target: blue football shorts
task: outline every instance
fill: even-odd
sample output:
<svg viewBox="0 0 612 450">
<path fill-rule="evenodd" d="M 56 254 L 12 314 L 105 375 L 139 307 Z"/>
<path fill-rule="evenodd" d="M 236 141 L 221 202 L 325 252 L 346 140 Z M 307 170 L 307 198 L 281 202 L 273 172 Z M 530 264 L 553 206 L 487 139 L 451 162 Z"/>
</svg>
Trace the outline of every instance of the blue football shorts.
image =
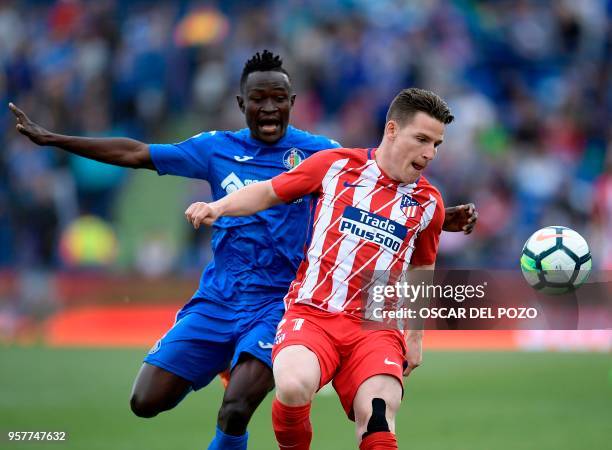
<svg viewBox="0 0 612 450">
<path fill-rule="evenodd" d="M 153 346 L 144 360 L 147 363 L 164 369 L 192 382 L 193 389 L 198 390 L 207 385 L 221 372 L 236 365 L 242 354 L 249 354 L 272 368 L 271 353 L 277 326 L 285 311 L 283 301 L 280 297 L 278 300 L 267 302 L 256 310 L 232 310 L 215 303 L 204 300 L 196 303 L 190 302 L 178 312 L 175 323 L 161 339 Z"/>
</svg>

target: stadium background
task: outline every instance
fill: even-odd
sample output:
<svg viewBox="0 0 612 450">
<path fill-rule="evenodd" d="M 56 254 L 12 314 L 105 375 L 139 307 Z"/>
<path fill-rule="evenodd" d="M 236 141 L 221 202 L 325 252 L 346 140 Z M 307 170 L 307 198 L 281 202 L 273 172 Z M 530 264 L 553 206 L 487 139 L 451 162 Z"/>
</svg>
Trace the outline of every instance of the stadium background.
<svg viewBox="0 0 612 450">
<path fill-rule="evenodd" d="M 177 142 L 204 130 L 242 128 L 244 122 L 234 100 L 243 63 L 257 50 L 268 48 L 282 54 L 298 96 L 292 115 L 293 125 L 335 138 L 346 146 L 371 146 L 377 144 L 387 104 L 400 88 L 412 85 L 432 89 L 447 99 L 456 117 L 436 161 L 428 171 L 448 205 L 474 201 L 481 215 L 474 235 L 444 234 L 438 263 L 444 267 L 515 268 L 524 239 L 542 225 L 561 224 L 572 227 L 590 240 L 596 269 L 612 269 L 612 248 L 607 240 L 612 232 L 612 1 L 396 1 L 388 0 L 208 2 L 116 1 L 20 1 L 0 0 L 0 101 L 13 101 L 36 121 L 53 131 L 94 136 L 126 135 L 148 142 Z M 173 313 L 195 288 L 199 272 L 210 257 L 207 232 L 192 232 L 181 215 L 190 201 L 209 198 L 207 183 L 115 168 L 35 146 L 16 133 L 9 109 L 2 107 L 0 117 L 0 430 L 68 430 L 67 448 L 202 448 L 210 435 L 222 392 L 218 384 L 189 398 L 179 408 L 149 422 L 130 416 L 126 399 L 145 350 L 172 323 Z M 612 376 L 609 332 L 428 333 L 424 366 L 410 379 L 398 427 L 401 442 L 425 449 L 535 449 L 603 448 L 610 439 Z M 314 404 L 315 449 L 353 449 L 353 434 L 334 396 L 324 396 Z M 253 449 L 273 449 L 268 402 L 257 414 L 251 428 Z"/>
</svg>

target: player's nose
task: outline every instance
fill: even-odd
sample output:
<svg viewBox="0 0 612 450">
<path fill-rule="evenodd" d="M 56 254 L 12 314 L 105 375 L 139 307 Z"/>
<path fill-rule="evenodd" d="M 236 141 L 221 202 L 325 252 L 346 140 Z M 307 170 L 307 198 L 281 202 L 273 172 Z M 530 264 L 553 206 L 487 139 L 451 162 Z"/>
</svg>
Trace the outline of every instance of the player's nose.
<svg viewBox="0 0 612 450">
<path fill-rule="evenodd" d="M 423 158 L 429 161 L 433 160 L 436 156 L 437 150 L 433 144 L 432 145 L 427 147 L 423 154 Z"/>
<path fill-rule="evenodd" d="M 273 112 L 277 110 L 277 106 L 276 105 L 271 98 L 266 98 L 262 103 L 261 108 L 262 112 Z"/>
</svg>

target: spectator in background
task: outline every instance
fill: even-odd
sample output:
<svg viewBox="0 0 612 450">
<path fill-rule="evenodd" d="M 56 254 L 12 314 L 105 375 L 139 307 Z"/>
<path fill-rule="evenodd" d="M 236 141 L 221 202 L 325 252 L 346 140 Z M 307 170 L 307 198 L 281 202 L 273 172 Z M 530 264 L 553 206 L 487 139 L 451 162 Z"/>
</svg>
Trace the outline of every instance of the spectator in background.
<svg viewBox="0 0 612 450">
<path fill-rule="evenodd" d="M 104 131 L 135 136 L 144 141 L 162 141 L 171 136 L 188 136 L 200 129 L 235 129 L 243 124 L 231 98 L 245 58 L 264 45 L 293 57 L 287 64 L 296 75 L 295 87 L 300 96 L 293 118 L 297 126 L 340 139 L 346 146 L 374 142 L 383 122 L 381 108 L 399 88 L 409 84 L 431 89 L 448 98 L 459 119 L 469 122 L 455 129 L 469 130 L 458 136 L 449 136 L 445 156 L 429 175 L 451 205 L 481 195 L 492 212 L 502 212 L 489 224 L 482 213 L 480 230 L 465 249 L 442 242 L 440 263 L 515 267 L 515 257 L 527 236 L 546 221 L 561 218 L 582 233 L 587 230 L 588 210 L 600 188 L 594 186 L 602 171 L 610 129 L 612 105 L 611 31 L 612 6 L 608 0 L 558 1 L 548 5 L 536 0 L 516 2 L 414 2 L 376 1 L 258 2 L 256 6 L 235 0 L 202 9 L 189 1 L 120 2 L 115 0 L 35 2 L 2 1 L 0 11 L 0 98 L 10 99 L 30 110 L 26 100 L 30 95 L 37 99 L 37 117 L 52 129 L 73 134 Z M 68 174 L 77 190 L 79 206 L 56 206 L 61 224 L 76 210 L 90 210 L 116 221 L 110 212 L 127 175 L 104 172 L 92 187 L 73 162 L 58 158 L 44 162 L 45 174 Z M 4 107 L 0 113 L 0 145 L 7 150 L 12 136 Z M 12 266 L 28 244 L 0 260 Z M 462 167 L 478 167 L 478 178 L 472 170 L 448 174 L 459 159 Z M 17 198 L 20 187 L 5 184 L 6 196 Z M 0 229 L 8 226 L 8 210 L 0 208 Z M 82 108 L 95 111 L 96 123 L 88 123 Z M 213 108 L 203 106 L 202 96 L 218 99 Z M 23 226 L 19 220 L 9 227 L 12 235 Z M 10 166 L 8 151 L 0 155 L 6 167 Z M 565 192 L 570 184 L 577 193 Z"/>
</svg>

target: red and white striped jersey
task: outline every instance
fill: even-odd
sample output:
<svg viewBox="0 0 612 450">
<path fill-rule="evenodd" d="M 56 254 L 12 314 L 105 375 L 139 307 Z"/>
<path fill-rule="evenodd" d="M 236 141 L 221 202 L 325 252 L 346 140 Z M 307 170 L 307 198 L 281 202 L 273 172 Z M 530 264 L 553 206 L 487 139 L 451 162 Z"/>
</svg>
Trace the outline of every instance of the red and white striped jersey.
<svg viewBox="0 0 612 450">
<path fill-rule="evenodd" d="M 307 252 L 285 298 L 287 308 L 294 303 L 304 303 L 332 312 L 344 311 L 358 316 L 363 306 L 363 296 L 373 284 L 393 284 L 406 269 L 409 263 L 419 266 L 434 264 L 444 217 L 444 206 L 439 192 L 422 175 L 415 183 L 407 184 L 394 181 L 382 172 L 375 161 L 373 149 L 347 149 L 341 148 L 323 151 L 311 156 L 295 168 L 272 179 L 272 186 L 277 196 L 287 202 L 311 193 L 319 196 L 314 211 L 311 237 Z"/>
</svg>

